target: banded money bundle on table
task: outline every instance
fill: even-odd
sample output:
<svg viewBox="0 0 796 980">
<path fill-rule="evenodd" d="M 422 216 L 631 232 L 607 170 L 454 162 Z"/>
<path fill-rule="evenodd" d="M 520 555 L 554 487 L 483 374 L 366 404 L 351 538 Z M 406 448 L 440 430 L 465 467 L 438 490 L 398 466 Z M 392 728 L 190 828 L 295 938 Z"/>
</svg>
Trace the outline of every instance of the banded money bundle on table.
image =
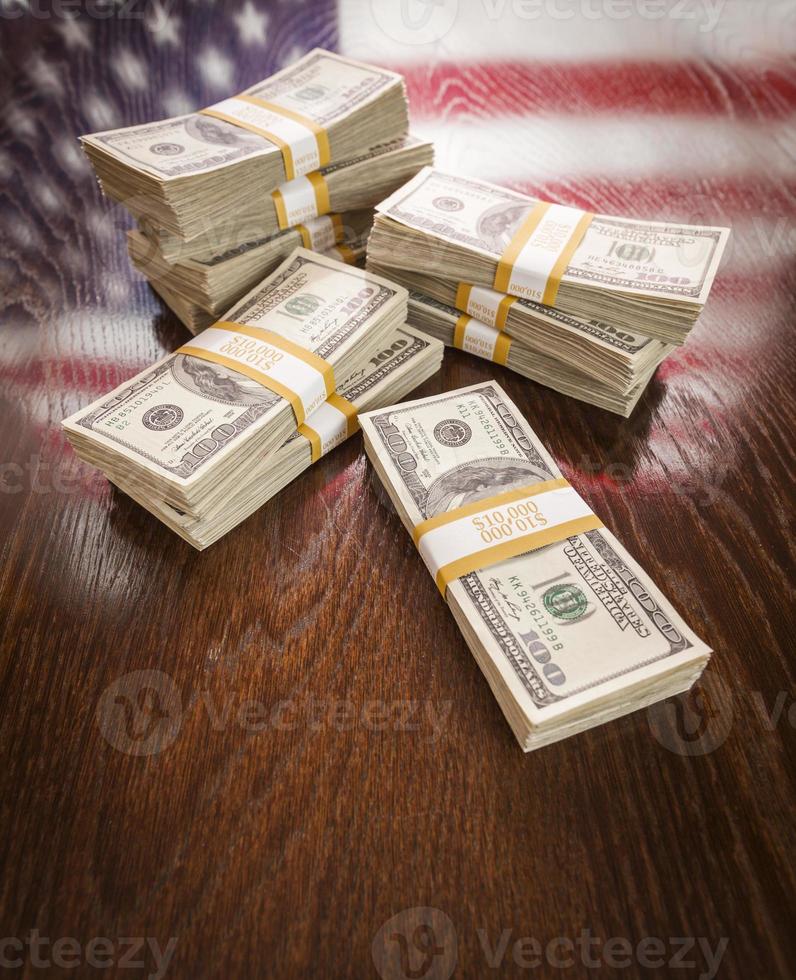
<svg viewBox="0 0 796 980">
<path fill-rule="evenodd" d="M 276 450 L 252 460 L 228 495 L 216 498 L 203 507 L 201 517 L 181 512 L 155 496 L 149 495 L 111 474 L 109 479 L 198 550 L 206 548 L 247 518 L 314 463 L 359 430 L 357 413 L 376 409 L 400 400 L 439 370 L 443 355 L 443 344 L 404 324 L 385 339 L 384 346 L 338 384 L 339 396 L 333 395 L 319 408 Z"/>
<path fill-rule="evenodd" d="M 677 612 L 561 473 L 536 433 L 496 382 L 490 381 L 369 413 L 359 418 L 369 458 L 496 697 L 520 744 L 527 752 L 688 689 L 702 673 L 711 651 L 682 620 Z"/>
<path fill-rule="evenodd" d="M 84 136 L 81 141 L 105 192 L 139 217 L 180 238 L 191 240 L 222 219 L 259 220 L 265 230 L 275 211 L 271 192 L 284 183 L 345 160 L 351 160 L 408 134 L 408 118 L 404 84 L 400 75 L 316 49 L 281 71 L 241 93 L 193 113 L 151 123 Z"/>
<path fill-rule="evenodd" d="M 368 244 L 368 266 L 416 293 L 412 322 L 454 346 L 505 364 L 522 374 L 562 392 L 626 416 L 630 414 L 659 363 L 686 338 L 708 296 L 729 235 L 728 229 L 605 217 L 545 203 L 484 182 L 426 168 L 377 207 L 373 231 Z"/>
<path fill-rule="evenodd" d="M 130 233 L 128 245 L 133 261 L 191 330 L 201 329 L 269 273 L 298 244 L 320 251 L 336 249 L 335 256 L 354 263 L 361 257 L 368 225 L 363 213 L 433 161 L 432 144 L 409 136 L 404 83 L 400 75 L 316 49 L 270 78 L 213 106 L 180 117 L 82 137 L 82 144 L 107 195 L 124 205 L 137 220 L 140 228 Z"/>
<path fill-rule="evenodd" d="M 240 522 L 308 465 L 355 431 L 357 411 L 399 398 L 439 368 L 443 345 L 405 328 L 408 295 L 400 286 L 300 247 L 219 321 L 188 343 L 63 422 L 66 434 L 79 457 L 102 470 L 112 481 L 193 544 L 203 548 Z"/>
</svg>

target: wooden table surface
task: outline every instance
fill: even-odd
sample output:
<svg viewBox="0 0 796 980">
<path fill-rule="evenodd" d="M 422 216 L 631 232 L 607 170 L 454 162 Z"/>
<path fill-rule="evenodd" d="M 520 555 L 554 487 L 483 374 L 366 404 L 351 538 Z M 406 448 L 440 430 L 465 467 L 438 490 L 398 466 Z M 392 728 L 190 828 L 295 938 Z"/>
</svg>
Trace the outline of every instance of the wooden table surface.
<svg viewBox="0 0 796 980">
<path fill-rule="evenodd" d="M 524 756 L 404 530 L 377 490 L 358 436 L 323 460 L 238 529 L 204 553 L 197 553 L 74 458 L 59 429 L 60 420 L 185 340 L 187 334 L 129 267 L 123 244 L 124 215 L 101 199 L 74 136 L 189 109 L 249 85 L 312 44 L 337 45 L 335 11 L 319 3 L 309 19 L 289 4 L 271 4 L 264 36 L 243 44 L 233 5 L 177 8 L 175 36 L 116 18 L 9 18 L 3 22 L 0 265 L 3 321 L 0 447 L 2 674 L 0 693 L 2 901 L 0 915 L 4 976 L 166 975 L 172 977 L 385 977 L 584 976 L 598 968 L 626 976 L 709 976 L 707 950 L 723 950 L 719 977 L 780 978 L 793 973 L 793 547 L 789 527 L 794 406 L 793 342 L 796 175 L 770 163 L 796 103 L 792 66 L 743 72 L 704 64 L 677 68 L 632 66 L 629 112 L 671 91 L 696 118 L 721 123 L 728 154 L 752 162 L 741 172 L 600 178 L 578 169 L 575 178 L 519 175 L 515 184 L 599 211 L 732 223 L 734 244 L 703 318 L 687 343 L 663 365 L 630 421 L 600 412 L 455 351 L 419 393 L 430 394 L 495 376 L 517 402 L 569 477 L 716 653 L 695 693 Z M 410 93 L 421 116 L 458 83 L 420 65 L 410 75 Z M 539 92 L 520 70 L 509 91 L 501 74 L 484 76 L 532 117 Z M 587 71 L 566 81 L 583 114 L 604 114 Z M 662 117 L 649 157 L 668 152 L 668 116 Z M 556 101 L 555 73 L 538 73 Z"/>
</svg>

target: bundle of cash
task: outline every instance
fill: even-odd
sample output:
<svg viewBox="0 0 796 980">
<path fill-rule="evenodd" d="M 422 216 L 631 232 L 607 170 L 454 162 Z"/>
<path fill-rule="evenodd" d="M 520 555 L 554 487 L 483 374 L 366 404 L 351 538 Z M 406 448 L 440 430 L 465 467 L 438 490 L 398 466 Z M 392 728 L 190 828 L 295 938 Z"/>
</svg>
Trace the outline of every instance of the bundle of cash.
<svg viewBox="0 0 796 980">
<path fill-rule="evenodd" d="M 188 240 L 157 227 L 151 215 L 142 216 L 139 222 L 140 232 L 151 240 L 164 260 L 174 263 L 192 259 L 207 261 L 253 242 L 276 235 L 281 231 L 299 226 L 320 215 L 370 209 L 433 161 L 433 144 L 410 135 L 401 140 L 381 146 L 368 154 L 325 168 L 310 178 L 299 178 L 272 191 L 247 200 L 243 209 L 231 208 L 212 218 L 200 233 Z"/>
<path fill-rule="evenodd" d="M 171 289 L 167 280 L 151 276 L 142 268 L 149 277 L 149 284 L 164 302 L 187 328 L 194 335 L 212 325 L 220 318 L 216 312 L 209 312 L 206 304 L 200 295 L 199 302 L 189 298 L 187 294 Z M 325 249 L 318 248 L 316 243 L 314 250 L 327 257 L 346 264 L 362 265 L 365 257 L 367 233 L 360 238 Z M 263 263 L 261 278 L 269 274 L 283 258 L 280 254 L 273 262 Z M 245 286 L 227 306 L 232 305 L 246 290 Z"/>
<path fill-rule="evenodd" d="M 312 175 L 331 164 L 352 159 L 408 134 L 408 119 L 404 83 L 400 75 L 342 57 L 317 48 L 288 67 L 241 93 L 196 112 L 165 120 L 83 136 L 81 142 L 107 195 L 125 205 L 135 217 L 148 219 L 158 227 L 188 240 L 231 212 L 261 218 L 265 229 L 272 205 L 270 192 L 285 182 Z"/>
<path fill-rule="evenodd" d="M 561 367 L 593 379 L 597 386 L 574 396 L 596 404 L 591 397 L 606 388 L 618 395 L 622 404 L 621 415 L 635 403 L 630 393 L 640 394 L 656 368 L 675 347 L 636 332 L 620 329 L 596 320 L 586 320 L 528 300 L 511 297 L 489 289 L 457 284 L 434 276 L 380 264 L 368 258 L 368 268 L 405 286 L 419 301 L 423 298 L 436 309 L 456 310 L 457 315 L 472 317 L 473 327 L 464 331 L 460 343 L 452 341 L 453 345 L 481 356 L 488 356 L 488 350 L 470 343 L 469 335 L 480 329 L 482 333 L 497 332 L 506 336 L 495 344 L 516 347 L 508 365 L 521 373 L 519 351 L 530 351 L 545 362 L 561 362 Z M 537 370 L 530 378 L 561 391 L 552 376 Z"/>
<path fill-rule="evenodd" d="M 142 493 L 196 518 L 232 492 L 252 464 L 282 445 L 335 391 L 337 378 L 346 378 L 367 365 L 406 320 L 407 294 L 400 286 L 300 247 L 211 328 L 62 423 L 76 454 L 134 493 Z"/>
<path fill-rule="evenodd" d="M 204 259 L 186 258 L 177 262 L 167 261 L 156 244 L 138 230 L 128 231 L 128 250 L 133 263 L 158 292 L 178 296 L 182 305 L 205 313 L 204 317 L 190 318 L 202 328 L 208 325 L 265 277 L 298 246 L 327 254 L 333 248 L 337 256 L 352 263 L 363 250 L 372 222 L 372 211 L 360 211 L 343 214 L 333 214 L 315 218 L 295 228 L 243 243 L 237 247 Z M 195 334 L 194 325 L 186 323 Z"/>
<path fill-rule="evenodd" d="M 642 395 L 659 362 L 648 365 L 632 384 L 625 386 L 610 385 L 595 379 L 594 375 L 570 365 L 566 360 L 557 357 L 543 347 L 517 340 L 502 332 L 457 310 L 422 294 L 412 292 L 409 296 L 408 322 L 426 334 L 442 341 L 445 345 L 457 348 L 492 362 L 502 364 L 521 375 L 561 393 L 628 418 Z"/>
<path fill-rule="evenodd" d="M 426 168 L 378 206 L 367 255 L 378 265 L 416 272 L 446 281 L 455 292 L 461 287 L 482 287 L 535 302 L 587 320 L 597 320 L 614 328 L 672 344 L 682 344 L 706 302 L 729 235 L 729 229 L 643 221 L 597 215 L 539 201 L 491 184 Z"/>
<path fill-rule="evenodd" d="M 702 672 L 712 651 L 691 631 L 655 585 L 566 480 L 544 445 L 497 383 L 492 381 L 360 415 L 366 452 L 475 657 L 521 746 L 527 751 L 574 734 L 688 689 Z"/>
<path fill-rule="evenodd" d="M 110 480 L 194 547 L 202 551 L 247 518 L 317 460 L 341 443 L 358 428 L 356 413 L 378 408 L 400 400 L 439 370 L 443 353 L 443 344 L 403 325 L 385 339 L 383 349 L 376 352 L 368 362 L 339 383 L 339 395 L 325 403 L 278 449 L 251 462 L 229 494 L 214 500 L 203 511 L 201 517 L 188 515 L 111 475 Z M 322 434 L 322 438 L 316 441 L 316 433 Z"/>
</svg>

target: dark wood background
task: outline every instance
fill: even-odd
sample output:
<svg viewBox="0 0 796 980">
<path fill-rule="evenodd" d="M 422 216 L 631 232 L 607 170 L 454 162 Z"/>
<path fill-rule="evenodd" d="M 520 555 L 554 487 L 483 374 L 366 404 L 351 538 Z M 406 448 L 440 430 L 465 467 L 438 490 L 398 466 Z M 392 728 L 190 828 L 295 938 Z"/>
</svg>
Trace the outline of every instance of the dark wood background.
<svg viewBox="0 0 796 980">
<path fill-rule="evenodd" d="M 150 945 L 142 968 L 119 963 L 123 937 L 177 938 L 167 977 L 357 977 L 393 975 L 370 947 L 383 923 L 404 911 L 392 929 L 423 945 L 421 908 L 436 908 L 434 977 L 456 956 L 456 976 L 585 975 L 586 967 L 522 969 L 511 959 L 511 943 L 522 937 L 645 937 L 685 937 L 729 940 L 719 977 L 793 977 L 793 551 L 789 523 L 794 405 L 793 347 L 795 178 L 769 172 L 767 142 L 750 147 L 746 120 L 779 126 L 796 104 L 796 76 L 778 67 L 750 87 L 705 65 L 688 69 L 677 97 L 737 126 L 738 149 L 759 159 L 749 179 L 621 183 L 587 180 L 533 185 L 541 193 L 604 211 L 734 222 L 762 232 L 740 237 L 694 336 L 661 369 L 631 421 L 622 421 L 453 351 L 423 395 L 497 377 L 540 433 L 564 471 L 716 652 L 696 693 L 524 756 L 397 519 L 375 487 L 358 437 L 331 454 L 223 541 L 199 555 L 73 458 L 58 427 L 61 419 L 185 340 L 185 332 L 129 267 L 122 242 L 125 218 L 101 199 L 73 138 L 80 132 L 152 118 L 212 101 L 279 68 L 286 51 L 336 43 L 334 11 L 270 4 L 268 34 L 258 45 L 242 45 L 231 20 L 237 5 L 179 8 L 179 40 L 155 39 L 140 22 L 24 16 L 3 20 L 0 266 L 4 330 L 0 346 L 2 506 L 0 737 L 2 795 L 0 935 L 24 943 L 15 977 L 61 973 L 33 963 L 26 936 L 111 940 L 113 965 L 102 971 L 81 961 L 70 975 L 146 975 L 155 969 Z M 510 929 L 509 950 L 499 971 L 488 968 L 478 930 L 494 945 Z M 635 961 L 622 975 L 698 976 L 704 959 L 692 950 L 698 968 L 645 970 Z M 432 69 L 413 78 L 418 104 L 438 92 Z M 649 101 L 666 89 L 666 71 L 651 69 Z M 514 94 L 532 114 L 535 92 L 520 85 Z"/>
</svg>

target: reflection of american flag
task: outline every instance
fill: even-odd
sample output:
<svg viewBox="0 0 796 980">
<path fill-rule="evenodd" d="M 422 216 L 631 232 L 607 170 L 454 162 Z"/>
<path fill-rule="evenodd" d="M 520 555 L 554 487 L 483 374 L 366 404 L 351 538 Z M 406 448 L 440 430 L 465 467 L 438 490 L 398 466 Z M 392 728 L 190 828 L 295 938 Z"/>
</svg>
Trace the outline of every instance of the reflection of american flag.
<svg viewBox="0 0 796 980">
<path fill-rule="evenodd" d="M 608 213 L 731 224 L 735 233 L 725 272 L 773 271 L 793 247 L 784 219 L 796 206 L 796 70 L 785 58 L 787 38 L 796 25 L 796 3 L 729 2 L 722 5 L 678 0 L 665 3 L 666 19 L 645 19 L 646 4 L 630 0 L 615 7 L 633 16 L 599 17 L 612 6 L 597 0 L 565 0 L 527 5 L 532 20 L 516 15 L 523 6 L 494 0 L 412 0 L 349 0 L 341 5 L 340 36 L 343 53 L 381 60 L 406 73 L 415 127 L 435 140 L 439 165 L 509 185 L 527 193 Z"/>
<path fill-rule="evenodd" d="M 0 198 L 4 229 L 2 264 L 28 302 L 86 318 L 85 307 L 131 312 L 149 324 L 157 303 L 129 268 L 117 219 L 112 219 L 75 144 L 76 134 L 185 112 L 250 85 L 317 45 L 401 70 L 407 78 L 414 128 L 435 140 L 439 165 L 601 212 L 729 224 L 734 232 L 719 284 L 692 341 L 661 368 L 671 389 L 686 366 L 690 377 L 718 354 L 717 337 L 728 371 L 742 371 L 756 342 L 750 329 L 725 330 L 725 323 L 759 323 L 759 303 L 782 304 L 792 292 L 793 215 L 796 211 L 795 130 L 796 70 L 784 57 L 793 44 L 795 0 L 670 0 L 653 6 L 638 0 L 612 4 L 621 17 L 609 18 L 605 0 L 545 0 L 524 5 L 506 0 L 341 0 L 337 8 L 331 0 L 234 0 L 226 5 L 143 0 L 111 18 L 33 19 L 25 13 L 25 0 L 0 0 L 20 15 L 4 20 L 2 38 L 6 62 L 0 86 L 7 108 L 1 124 L 0 172 L 18 191 L 13 199 Z M 78 404 L 139 368 L 114 349 L 105 372 L 83 366 L 82 351 L 65 351 L 63 338 L 50 366 L 60 383 L 81 388 Z M 43 256 L 39 282 L 24 282 L 25 255 Z M 662 7 L 666 16 L 653 21 L 638 11 Z M 21 183 L 28 209 L 19 207 Z"/>
<path fill-rule="evenodd" d="M 658 377 L 664 381 L 659 420 L 647 433 L 649 458 L 666 459 L 666 479 L 687 479 L 702 456 L 690 429 L 725 423 L 731 432 L 735 400 L 768 399 L 766 379 L 753 369 L 761 342 L 789 347 L 788 307 L 796 290 L 796 66 L 786 57 L 793 48 L 796 19 L 795 0 L 668 0 L 655 6 L 666 16 L 649 20 L 644 0 L 540 0 L 526 5 L 505 0 L 341 0 L 338 29 L 342 53 L 385 63 L 406 74 L 414 128 L 434 140 L 440 167 L 474 175 L 541 197 L 603 213 L 731 226 L 733 232 L 720 276 L 702 319 L 685 345 L 660 366 Z M 589 487 L 592 477 L 585 471 L 572 474 L 580 486 Z M 651 475 L 640 468 L 635 485 L 647 484 Z"/>
</svg>

